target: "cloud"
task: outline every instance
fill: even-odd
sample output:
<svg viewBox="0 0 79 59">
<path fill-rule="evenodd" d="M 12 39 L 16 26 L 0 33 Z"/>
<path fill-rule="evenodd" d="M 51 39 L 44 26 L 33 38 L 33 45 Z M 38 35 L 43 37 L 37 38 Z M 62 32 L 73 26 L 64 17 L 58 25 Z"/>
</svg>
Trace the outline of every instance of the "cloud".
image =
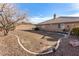
<svg viewBox="0 0 79 59">
<path fill-rule="evenodd" d="M 71 8 L 69 9 L 74 10 L 79 10 L 79 3 L 72 3 L 71 6 Z"/>
<path fill-rule="evenodd" d="M 79 3 L 74 3 L 73 5 L 72 3 L 72 8 L 77 9 L 79 9 Z"/>
<path fill-rule="evenodd" d="M 58 15 L 57 13 L 57 15 L 58 17 L 63 16 L 75 17 L 79 17 L 79 10 L 78 12 L 79 8 L 79 3 L 73 3 L 69 5 L 68 9 L 66 9 L 66 12 L 69 12 L 66 16 L 65 13 L 61 14 Z M 38 15 L 40 16 L 31 17 L 29 18 L 31 23 L 37 24 L 38 23 L 48 20 L 54 18 L 51 16 L 47 17 L 49 16 L 46 17 L 42 17 L 42 15 Z M 70 12 L 71 14 L 69 14 Z M 63 9 L 63 11 L 64 11 L 64 10 Z M 74 12 L 75 12 L 76 13 L 74 13 Z M 72 13 L 73 13 L 73 14 L 72 14 Z"/>
<path fill-rule="evenodd" d="M 76 13 L 67 15 L 60 15 L 62 16 L 64 16 L 67 17 L 65 16 L 70 17 L 79 17 L 79 13 Z M 59 16 L 59 17 L 60 17 L 61 16 Z"/>
<path fill-rule="evenodd" d="M 64 15 L 62 16 L 66 16 L 75 17 L 79 17 L 79 3 L 72 3 L 71 5 L 70 3 L 70 8 L 66 11 L 72 12 L 72 14 Z M 75 12 L 75 13 L 74 14 L 74 12 Z"/>
<path fill-rule="evenodd" d="M 41 22 L 43 22 L 47 20 L 53 19 L 53 17 L 31 17 L 29 18 L 29 22 L 30 22 L 34 24 L 37 24 Z M 76 14 L 64 15 L 62 16 L 73 17 L 79 17 L 79 13 L 74 13 Z M 59 15 L 58 17 L 60 17 Z"/>
<path fill-rule="evenodd" d="M 53 17 L 30 17 L 29 20 L 30 18 L 30 22 L 35 24 L 48 20 L 52 18 Z"/>
<path fill-rule="evenodd" d="M 76 14 L 67 15 L 70 16 L 75 17 L 79 17 L 79 13 L 74 13 Z"/>
</svg>

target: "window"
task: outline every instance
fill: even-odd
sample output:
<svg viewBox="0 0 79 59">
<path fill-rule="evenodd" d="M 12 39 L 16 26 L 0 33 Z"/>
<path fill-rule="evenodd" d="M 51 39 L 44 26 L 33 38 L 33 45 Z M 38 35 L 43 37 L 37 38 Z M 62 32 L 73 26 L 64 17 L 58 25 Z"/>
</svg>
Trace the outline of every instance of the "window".
<svg viewBox="0 0 79 59">
<path fill-rule="evenodd" d="M 65 29 L 65 24 L 61 24 L 61 29 Z"/>
<path fill-rule="evenodd" d="M 62 25 L 58 24 L 58 28 L 61 28 L 61 26 Z"/>
<path fill-rule="evenodd" d="M 63 29 L 65 28 L 65 25 L 63 24 L 58 24 L 58 28 Z"/>
</svg>

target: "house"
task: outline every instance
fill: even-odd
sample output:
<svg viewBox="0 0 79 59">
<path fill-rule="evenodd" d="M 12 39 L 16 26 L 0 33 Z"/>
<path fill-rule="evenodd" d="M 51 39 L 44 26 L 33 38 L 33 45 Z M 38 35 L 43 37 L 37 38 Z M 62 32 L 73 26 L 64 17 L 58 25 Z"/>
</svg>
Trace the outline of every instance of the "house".
<svg viewBox="0 0 79 59">
<path fill-rule="evenodd" d="M 39 29 L 40 27 L 40 30 L 51 31 L 66 31 L 70 30 L 70 29 L 75 27 L 79 27 L 79 17 L 69 17 L 65 16 L 57 17 L 57 19 L 55 14 L 54 17 L 54 18 L 44 22 L 40 23 L 36 25 Z"/>
</svg>

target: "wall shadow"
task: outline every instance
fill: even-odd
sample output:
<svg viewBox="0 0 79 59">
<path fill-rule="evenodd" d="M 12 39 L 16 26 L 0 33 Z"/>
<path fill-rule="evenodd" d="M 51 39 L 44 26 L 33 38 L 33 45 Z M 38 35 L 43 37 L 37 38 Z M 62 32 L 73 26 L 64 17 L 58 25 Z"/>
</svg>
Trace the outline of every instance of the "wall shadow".
<svg viewBox="0 0 79 59">
<path fill-rule="evenodd" d="M 35 33 L 40 34 L 44 36 L 48 36 L 52 38 L 45 38 L 48 40 L 52 41 L 60 38 L 64 36 L 59 34 L 55 32 L 42 31 L 38 30 L 39 31 L 31 30 L 21 30 L 24 31 Z"/>
</svg>

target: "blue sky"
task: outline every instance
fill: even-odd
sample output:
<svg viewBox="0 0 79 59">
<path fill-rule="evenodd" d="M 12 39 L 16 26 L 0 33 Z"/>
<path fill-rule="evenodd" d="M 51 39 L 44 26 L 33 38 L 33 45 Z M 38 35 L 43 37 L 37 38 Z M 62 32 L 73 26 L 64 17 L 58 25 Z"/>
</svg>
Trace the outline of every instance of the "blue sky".
<svg viewBox="0 0 79 59">
<path fill-rule="evenodd" d="M 79 4 L 77 3 L 21 3 L 17 4 L 18 8 L 22 10 L 26 10 L 26 11 L 28 14 L 30 22 L 35 23 L 37 23 L 48 20 L 52 18 L 53 18 L 53 14 L 56 13 L 57 16 L 78 16 L 79 14 Z"/>
</svg>

